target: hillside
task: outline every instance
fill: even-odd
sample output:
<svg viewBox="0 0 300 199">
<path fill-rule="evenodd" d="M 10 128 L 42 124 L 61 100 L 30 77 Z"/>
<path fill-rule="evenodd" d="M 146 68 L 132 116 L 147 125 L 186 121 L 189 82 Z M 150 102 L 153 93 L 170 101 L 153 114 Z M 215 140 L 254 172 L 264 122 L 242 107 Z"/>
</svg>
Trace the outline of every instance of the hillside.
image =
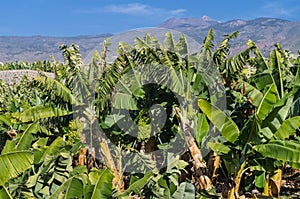
<svg viewBox="0 0 300 199">
<path fill-rule="evenodd" d="M 57 37 L 35 36 L 24 37 L 18 36 L 0 36 L 0 62 L 9 62 L 22 60 L 23 61 L 34 61 L 38 59 L 43 60 L 47 60 L 52 59 L 48 56 L 53 55 L 57 60 L 62 61 L 62 56 L 58 46 L 64 43 L 68 45 L 74 43 L 79 44 L 82 56 L 85 56 L 98 45 L 102 42 L 105 37 L 110 37 L 112 34 L 102 34 L 100 35 L 87 36 L 67 37 Z"/>
<path fill-rule="evenodd" d="M 158 26 L 164 28 L 169 28 L 177 30 L 182 32 L 194 38 L 199 42 L 202 42 L 210 28 L 214 29 L 217 42 L 221 40 L 222 36 L 236 31 L 240 31 L 239 37 L 233 41 L 232 45 L 232 49 L 235 53 L 239 51 L 246 47 L 246 42 L 250 39 L 257 43 L 258 46 L 260 47 L 264 54 L 268 53 L 273 48 L 274 44 L 279 43 L 284 47 L 282 48 L 288 49 L 295 53 L 300 49 L 300 21 L 292 22 L 285 20 L 273 18 L 259 18 L 251 20 L 242 20 L 238 19 L 225 22 L 222 23 L 205 16 L 200 19 L 195 20 L 191 18 L 187 19 L 170 19 L 163 23 Z"/>
<path fill-rule="evenodd" d="M 257 43 L 257 44 L 266 56 L 276 43 L 280 43 L 285 49 L 288 49 L 295 53 L 300 49 L 300 21 L 293 22 L 285 20 L 273 18 L 259 18 L 251 20 L 242 20 L 238 19 L 225 22 L 221 22 L 210 18 L 207 16 L 200 18 L 171 18 L 160 24 L 157 27 L 177 30 L 193 38 L 200 43 L 203 41 L 209 29 L 211 28 L 215 30 L 216 41 L 221 41 L 222 35 L 231 33 L 238 30 L 240 33 L 239 37 L 233 40 L 232 45 L 233 54 L 245 48 L 247 40 L 250 39 Z M 48 60 L 50 59 L 49 55 L 53 55 L 59 61 L 63 60 L 58 46 L 63 43 L 69 44 L 73 43 L 77 43 L 80 47 L 83 58 L 94 49 L 100 47 L 99 45 L 103 40 L 103 38 L 112 36 L 112 34 L 100 34 L 100 35 L 69 37 L 57 37 L 35 36 L 26 37 L 8 36 L 0 36 L 0 62 L 10 62 L 18 60 L 29 61 L 33 61 L 38 59 L 43 60 Z"/>
</svg>

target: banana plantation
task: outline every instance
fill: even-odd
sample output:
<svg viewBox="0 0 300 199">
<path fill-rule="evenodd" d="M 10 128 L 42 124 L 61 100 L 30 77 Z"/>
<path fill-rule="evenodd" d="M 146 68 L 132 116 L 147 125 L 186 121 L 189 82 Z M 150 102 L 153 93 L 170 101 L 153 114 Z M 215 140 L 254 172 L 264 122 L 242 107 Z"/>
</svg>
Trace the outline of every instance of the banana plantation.
<svg viewBox="0 0 300 199">
<path fill-rule="evenodd" d="M 255 43 L 249 40 L 242 51 L 237 54 L 231 54 L 230 46 L 231 40 L 238 36 L 238 31 L 226 36 L 218 44 L 214 39 L 214 31 L 210 30 L 197 53 L 189 53 L 189 46 L 186 37 L 182 34 L 177 41 L 169 31 L 162 42 L 149 34 L 134 40 L 134 44 L 120 42 L 113 63 L 107 60 L 111 45 L 109 39 L 103 40 L 102 51 L 95 51 L 92 59 L 89 64 L 84 64 L 77 44 L 59 46 L 65 62 L 49 61 L 38 61 L 31 63 L 14 62 L 0 65 L 0 70 L 15 70 L 19 69 L 36 70 L 40 74 L 33 78 L 25 76 L 21 81 L 10 84 L 0 81 L 0 199 L 27 198 L 84 198 L 88 199 L 113 198 L 172 198 L 176 199 L 213 198 L 298 198 L 300 190 L 300 99 L 300 55 L 294 55 L 277 44 L 268 56 L 263 55 Z M 45 72 L 54 73 L 54 78 L 47 76 Z"/>
</svg>

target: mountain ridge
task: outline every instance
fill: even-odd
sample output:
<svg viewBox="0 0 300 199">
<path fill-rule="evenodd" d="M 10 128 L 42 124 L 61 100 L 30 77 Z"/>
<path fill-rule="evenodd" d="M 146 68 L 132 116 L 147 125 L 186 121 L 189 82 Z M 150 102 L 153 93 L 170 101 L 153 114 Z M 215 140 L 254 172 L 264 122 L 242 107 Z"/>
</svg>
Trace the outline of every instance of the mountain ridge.
<svg viewBox="0 0 300 199">
<path fill-rule="evenodd" d="M 207 16 L 204 16 L 200 18 L 193 18 L 195 17 L 189 18 L 170 18 L 165 21 L 159 25 L 157 26 L 159 27 L 166 28 L 170 28 L 175 29 L 181 26 L 191 26 L 195 27 L 197 26 L 208 27 L 212 25 L 213 24 L 222 23 Z"/>
<path fill-rule="evenodd" d="M 253 40 L 261 49 L 264 54 L 268 54 L 274 47 L 275 44 L 279 43 L 286 49 L 291 51 L 295 54 L 300 48 L 300 37 L 297 35 L 300 35 L 300 21 L 290 21 L 282 19 L 277 18 L 263 17 L 249 20 L 237 19 L 231 20 L 224 22 L 215 23 L 216 19 L 209 25 L 205 24 L 205 26 L 196 26 L 182 27 L 180 23 L 165 26 L 163 22 L 159 27 L 165 27 L 171 28 L 184 33 L 189 36 L 195 39 L 199 42 L 204 39 L 209 29 L 213 29 L 215 33 L 215 38 L 217 42 L 221 41 L 222 35 L 226 35 L 239 30 L 239 36 L 231 41 L 232 47 L 231 49 L 234 54 L 246 48 L 246 44 L 249 39 Z"/>
<path fill-rule="evenodd" d="M 264 54 L 268 54 L 273 49 L 276 43 L 280 43 L 284 49 L 290 50 L 292 53 L 296 53 L 300 48 L 300 20 L 296 21 L 290 21 L 282 19 L 262 17 L 248 20 L 240 19 L 235 19 L 222 22 L 206 16 L 199 18 L 171 18 L 157 25 L 158 28 L 163 28 L 175 30 L 181 32 L 194 39 L 201 44 L 206 36 L 209 29 L 213 29 L 215 33 L 215 39 L 217 44 L 221 40 L 223 35 L 229 34 L 236 31 L 239 31 L 239 36 L 232 40 L 232 54 L 236 53 L 246 48 L 246 44 L 249 39 L 253 40 L 261 49 Z M 36 35 L 30 36 L 0 36 L 0 62 L 14 62 L 19 60 L 31 62 L 37 60 L 50 60 L 52 55 L 59 61 L 64 60 L 58 47 L 63 43 L 70 45 L 71 43 L 75 43 L 79 45 L 83 57 L 95 49 L 95 47 L 100 45 L 104 38 L 113 36 L 114 34 L 106 33 L 105 34 L 93 35 L 83 35 L 67 37 L 47 36 Z"/>
</svg>

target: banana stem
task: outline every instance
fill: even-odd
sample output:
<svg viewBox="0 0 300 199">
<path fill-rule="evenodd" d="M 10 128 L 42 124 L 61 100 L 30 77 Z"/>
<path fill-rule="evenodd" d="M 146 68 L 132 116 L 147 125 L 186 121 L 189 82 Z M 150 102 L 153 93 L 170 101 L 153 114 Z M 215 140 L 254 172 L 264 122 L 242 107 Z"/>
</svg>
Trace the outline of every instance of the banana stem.
<svg viewBox="0 0 300 199">
<path fill-rule="evenodd" d="M 234 183 L 235 181 L 235 186 L 231 188 L 233 189 L 230 190 L 229 197 L 227 198 L 232 199 L 237 199 L 238 197 L 238 193 L 241 180 L 243 172 L 245 171 L 244 168 L 246 164 L 246 161 L 244 161 L 240 167 L 240 168 L 235 178 Z"/>
<path fill-rule="evenodd" d="M 117 187 L 119 180 L 119 174 L 117 170 L 117 168 L 114 162 L 113 158 L 109 149 L 107 141 L 104 139 L 103 138 L 100 142 L 101 151 L 102 151 L 104 158 L 105 165 L 113 172 L 114 176 L 113 183 L 115 187 Z"/>
<path fill-rule="evenodd" d="M 214 154 L 215 158 L 214 163 L 214 168 L 213 172 L 212 179 L 216 178 L 217 174 L 216 175 L 217 170 L 219 167 L 221 158 L 220 157 L 220 156 L 215 153 Z"/>
<path fill-rule="evenodd" d="M 266 175 L 266 180 L 264 189 L 263 194 L 264 192 L 264 196 L 269 196 L 269 174 Z"/>
<path fill-rule="evenodd" d="M 281 167 L 276 170 L 274 175 L 270 178 L 271 182 L 270 181 L 272 196 L 274 196 L 279 197 L 281 188 L 282 181 L 282 177 L 283 167 Z"/>
</svg>

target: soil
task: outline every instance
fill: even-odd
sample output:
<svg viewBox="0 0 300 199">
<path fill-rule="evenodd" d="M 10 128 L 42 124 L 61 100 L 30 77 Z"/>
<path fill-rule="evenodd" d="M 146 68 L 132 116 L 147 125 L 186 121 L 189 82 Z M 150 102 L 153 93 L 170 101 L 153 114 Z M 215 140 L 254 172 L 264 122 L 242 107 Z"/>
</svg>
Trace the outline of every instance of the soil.
<svg viewBox="0 0 300 199">
<path fill-rule="evenodd" d="M 299 199 L 300 197 L 300 169 L 297 170 L 287 166 L 283 172 L 282 181 L 281 194 L 280 192 L 281 198 L 286 198 Z"/>
<path fill-rule="evenodd" d="M 279 198 L 282 199 L 300 199 L 300 169 L 294 169 L 287 165 L 283 171 L 282 180 L 282 184 Z M 231 188 L 227 185 L 232 183 L 230 179 L 225 180 L 226 178 L 220 174 L 219 177 L 216 181 L 217 181 L 216 189 L 217 187 L 217 193 L 222 193 L 223 198 L 227 198 L 226 192 Z M 242 199 L 259 198 L 274 198 L 272 197 L 263 197 L 261 192 L 256 189 L 252 190 L 248 192 L 242 189 L 242 187 L 246 185 L 245 184 L 241 184 L 240 189 L 240 196 L 238 196 Z M 245 174 L 244 173 L 244 178 L 250 177 L 251 173 Z M 242 180 L 245 181 L 245 179 Z"/>
</svg>

